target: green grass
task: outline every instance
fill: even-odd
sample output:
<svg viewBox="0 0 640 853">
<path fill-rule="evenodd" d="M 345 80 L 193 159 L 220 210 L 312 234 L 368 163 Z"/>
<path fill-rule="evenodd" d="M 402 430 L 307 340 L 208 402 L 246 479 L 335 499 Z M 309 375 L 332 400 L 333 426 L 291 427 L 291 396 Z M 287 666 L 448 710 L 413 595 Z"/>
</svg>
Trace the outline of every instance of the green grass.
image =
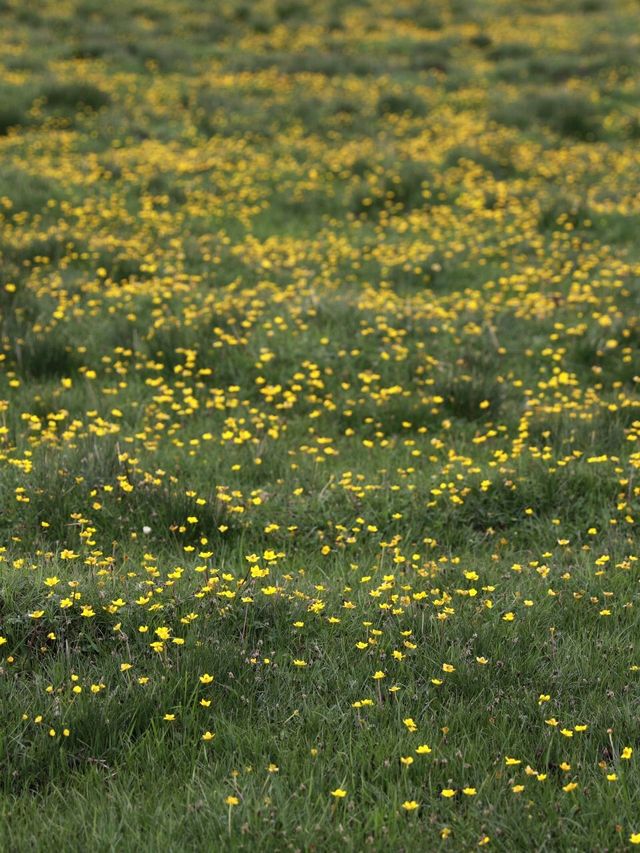
<svg viewBox="0 0 640 853">
<path fill-rule="evenodd" d="M 0 748 L 0 847 L 4 850 L 471 850 L 625 850 L 640 841 L 638 743 L 640 412 L 637 96 L 634 3 L 439 0 L 436 4 L 289 0 L 195 4 L 180 0 L 23 4 L 0 0 L 0 22 L 7 48 L 0 62 Z"/>
</svg>

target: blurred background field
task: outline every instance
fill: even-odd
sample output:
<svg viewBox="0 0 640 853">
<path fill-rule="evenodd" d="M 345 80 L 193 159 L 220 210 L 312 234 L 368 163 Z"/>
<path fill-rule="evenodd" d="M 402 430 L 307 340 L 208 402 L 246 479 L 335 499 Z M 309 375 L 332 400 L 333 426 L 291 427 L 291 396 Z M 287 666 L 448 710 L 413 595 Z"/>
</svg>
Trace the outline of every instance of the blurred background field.
<svg viewBox="0 0 640 853">
<path fill-rule="evenodd" d="M 2 849 L 356 849 L 623 850 L 640 841 L 634 749 L 638 736 L 638 564 L 640 185 L 640 8 L 635 0 L 360 2 L 136 0 L 22 3 L 0 0 L 0 670 Z"/>
</svg>

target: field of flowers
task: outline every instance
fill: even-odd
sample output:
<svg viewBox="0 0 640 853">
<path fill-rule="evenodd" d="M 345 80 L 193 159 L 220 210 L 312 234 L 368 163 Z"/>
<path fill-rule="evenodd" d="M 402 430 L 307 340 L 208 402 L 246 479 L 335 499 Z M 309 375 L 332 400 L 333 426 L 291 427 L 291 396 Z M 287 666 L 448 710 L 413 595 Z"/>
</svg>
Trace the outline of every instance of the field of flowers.
<svg viewBox="0 0 640 853">
<path fill-rule="evenodd" d="M 0 848 L 5 851 L 254 850 L 625 850 L 640 842 L 640 538 L 640 115 L 640 43 L 637 0 L 219 0 L 0 0 Z"/>
</svg>

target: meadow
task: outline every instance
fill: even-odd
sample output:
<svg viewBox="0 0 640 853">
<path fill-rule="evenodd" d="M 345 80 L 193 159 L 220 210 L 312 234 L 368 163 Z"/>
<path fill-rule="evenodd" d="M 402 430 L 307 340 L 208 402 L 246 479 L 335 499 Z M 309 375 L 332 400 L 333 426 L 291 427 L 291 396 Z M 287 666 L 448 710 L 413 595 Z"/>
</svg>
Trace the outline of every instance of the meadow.
<svg viewBox="0 0 640 853">
<path fill-rule="evenodd" d="M 254 0 L 37 0 L 0 0 L 0 848 L 4 851 L 435 851 L 620 851 L 640 845 L 640 538 L 640 241 L 640 10 L 635 0 Z"/>
</svg>

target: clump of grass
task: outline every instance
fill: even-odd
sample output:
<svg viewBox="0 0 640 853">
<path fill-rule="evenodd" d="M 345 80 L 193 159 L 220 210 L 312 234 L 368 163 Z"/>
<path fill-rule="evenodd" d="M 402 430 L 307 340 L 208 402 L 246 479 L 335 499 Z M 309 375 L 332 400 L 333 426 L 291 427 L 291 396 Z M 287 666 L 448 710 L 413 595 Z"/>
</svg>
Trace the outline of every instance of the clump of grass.
<svg viewBox="0 0 640 853">
<path fill-rule="evenodd" d="M 87 82 L 65 82 L 59 81 L 45 85 L 41 91 L 41 96 L 44 100 L 48 109 L 66 112 L 75 112 L 80 109 L 96 111 L 107 106 L 112 102 L 109 94 L 94 84 Z"/>
<path fill-rule="evenodd" d="M 421 117 L 426 115 L 427 110 L 426 105 L 420 97 L 411 92 L 388 92 L 379 97 L 376 108 L 379 116 L 395 115 L 399 116 L 404 115 L 408 115 L 414 117 Z"/>
<path fill-rule="evenodd" d="M 444 25 L 442 11 L 433 4 L 420 4 L 400 7 L 393 11 L 393 16 L 395 20 L 404 21 L 412 21 L 418 26 L 423 29 L 435 31 L 441 30 Z"/>
<path fill-rule="evenodd" d="M 449 66 L 451 57 L 451 46 L 449 42 L 445 40 L 437 41 L 428 40 L 430 41 L 419 42 L 412 46 L 410 58 L 410 67 L 417 71 L 426 71 L 433 70 L 442 72 L 446 72 Z"/>
<path fill-rule="evenodd" d="M 470 37 L 469 42 L 472 46 L 482 49 L 486 49 L 490 47 L 493 43 L 493 39 L 488 33 L 484 32 L 480 32 Z"/>
<path fill-rule="evenodd" d="M 510 60 L 528 58 L 532 54 L 532 49 L 529 44 L 522 42 L 505 42 L 496 44 L 489 52 L 488 55 L 491 60 L 498 62 L 505 60 Z"/>
<path fill-rule="evenodd" d="M 544 206 L 539 216 L 539 226 L 541 230 L 553 229 L 564 226 L 568 223 L 575 228 L 588 229 L 593 225 L 592 214 L 580 199 L 571 199 L 560 197 L 554 199 Z"/>
<path fill-rule="evenodd" d="M 23 109 L 16 105 L 2 105 L 0 108 L 0 136 L 7 135 L 11 130 L 19 128 L 27 123 L 27 118 L 26 113 Z"/>
<path fill-rule="evenodd" d="M 285 22 L 295 20 L 303 20 L 309 16 L 309 8 L 307 4 L 301 0 L 277 0 L 275 7 L 275 14 L 278 20 Z"/>
<path fill-rule="evenodd" d="M 21 168 L 7 166 L 0 175 L 0 195 L 8 199 L 11 205 L 10 209 L 14 212 L 27 212 L 31 214 L 44 213 L 49 203 L 57 203 L 65 196 L 62 188 L 57 182 Z"/>
<path fill-rule="evenodd" d="M 49 265 L 58 261 L 76 248 L 77 244 L 72 240 L 55 233 L 50 233 L 45 235 L 36 237 L 24 244 L 18 245 L 7 242 L 0 245 L 0 252 L 5 262 L 13 267 L 15 265 L 19 269 L 28 268 L 34 265 Z M 24 201 L 25 206 L 32 203 L 31 198 Z M 42 195 L 49 195 L 48 190 Z"/>
<path fill-rule="evenodd" d="M 34 379 L 69 376 L 74 374 L 78 365 L 78 360 L 72 346 L 57 336 L 35 336 L 31 335 L 20 342 L 16 342 L 16 364 L 21 373 L 27 377 Z"/>
<path fill-rule="evenodd" d="M 28 126 L 31 122 L 28 112 L 30 101 L 29 91 L 24 88 L 19 86 L 12 86 L 0 85 L 0 137 L 8 134 L 12 130 L 16 130 Z"/>
<path fill-rule="evenodd" d="M 309 50 L 298 53 L 291 53 L 275 51 L 267 53 L 246 53 L 233 56 L 228 61 L 229 67 L 235 71 L 259 72 L 261 70 L 277 68 L 281 73 L 289 75 L 316 74 L 330 78 L 346 75 L 365 77 L 381 72 L 384 66 L 378 59 L 372 56 L 342 53 L 336 50 L 329 49 L 325 50 Z"/>
<path fill-rule="evenodd" d="M 401 209 L 408 210 L 423 206 L 426 202 L 425 192 L 433 182 L 432 173 L 419 162 L 408 160 L 396 167 L 388 166 L 380 176 L 378 169 L 369 179 L 362 179 L 352 190 L 350 196 L 350 208 L 358 215 L 374 215 L 387 208 L 399 207 Z"/>
<path fill-rule="evenodd" d="M 595 140 L 601 132 L 601 122 L 598 110 L 592 100 L 579 93 L 567 91 L 547 91 L 533 93 L 516 101 L 505 103 L 494 108 L 492 116 L 498 122 L 524 129 L 529 129 L 539 122 L 561 136 L 588 141 Z"/>
<path fill-rule="evenodd" d="M 513 175 L 516 171 L 511 157 L 508 152 L 487 153 L 469 145 L 457 145 L 448 152 L 444 162 L 445 167 L 456 166 L 465 161 L 479 165 L 498 180 L 503 180 Z"/>
</svg>

